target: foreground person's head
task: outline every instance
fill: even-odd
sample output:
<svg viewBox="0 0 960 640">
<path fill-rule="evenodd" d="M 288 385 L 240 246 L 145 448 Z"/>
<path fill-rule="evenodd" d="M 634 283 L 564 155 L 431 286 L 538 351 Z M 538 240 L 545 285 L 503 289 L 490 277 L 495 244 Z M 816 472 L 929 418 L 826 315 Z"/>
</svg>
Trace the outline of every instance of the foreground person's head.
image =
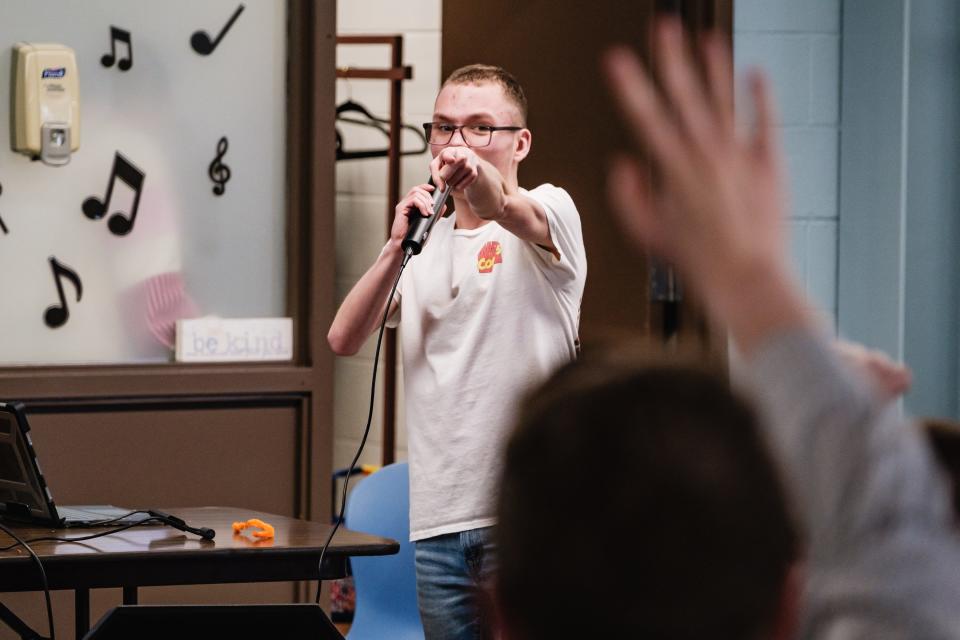
<svg viewBox="0 0 960 640">
<path fill-rule="evenodd" d="M 584 361 L 563 368 L 528 398 L 507 450 L 498 508 L 500 566 L 494 595 L 506 638 L 524 640 L 568 637 L 752 639 L 777 637 L 789 632 L 796 604 L 796 583 L 792 570 L 799 546 L 776 467 L 764 443 L 754 412 L 721 378 L 705 371 L 668 365 L 638 366 Z"/>
</svg>

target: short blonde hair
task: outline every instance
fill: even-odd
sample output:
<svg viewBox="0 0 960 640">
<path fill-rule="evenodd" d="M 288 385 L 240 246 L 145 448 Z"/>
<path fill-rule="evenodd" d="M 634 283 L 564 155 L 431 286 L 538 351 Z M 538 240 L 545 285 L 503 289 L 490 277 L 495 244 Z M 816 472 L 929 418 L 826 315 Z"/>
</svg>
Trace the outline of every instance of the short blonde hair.
<svg viewBox="0 0 960 640">
<path fill-rule="evenodd" d="M 450 84 L 473 84 L 487 82 L 498 84 L 502 87 L 506 96 L 517 108 L 522 119 L 521 124 L 525 127 L 528 113 L 527 100 L 523 88 L 512 74 L 498 66 L 482 64 L 473 64 L 461 67 L 450 74 L 444 83 L 444 87 Z"/>
</svg>

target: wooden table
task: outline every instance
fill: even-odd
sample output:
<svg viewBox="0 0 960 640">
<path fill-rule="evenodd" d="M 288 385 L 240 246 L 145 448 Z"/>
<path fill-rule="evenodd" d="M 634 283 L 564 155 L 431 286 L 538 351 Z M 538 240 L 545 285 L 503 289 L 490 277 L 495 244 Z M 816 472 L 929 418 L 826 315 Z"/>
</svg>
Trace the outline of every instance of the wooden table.
<svg viewBox="0 0 960 640">
<path fill-rule="evenodd" d="M 39 542 L 30 545 L 43 563 L 50 589 L 71 589 L 75 591 L 77 638 L 82 638 L 89 628 L 90 588 L 123 587 L 123 604 L 137 604 L 137 587 L 146 586 L 317 580 L 320 552 L 332 525 L 299 520 L 279 515 L 227 507 L 162 509 L 194 527 L 208 527 L 216 530 L 216 538 L 210 542 L 167 526 L 143 526 L 81 543 Z M 342 578 L 346 573 L 346 561 L 349 556 L 390 555 L 398 552 L 399 544 L 393 540 L 346 530 L 340 527 L 325 555 L 320 579 Z M 0 592 L 42 590 L 38 568 L 26 551 L 19 547 L 0 554 Z M 273 540 L 259 541 L 232 531 L 232 522 L 258 518 L 273 525 L 277 531 Z M 44 536 L 77 537 L 108 529 L 79 529 L 57 530 L 4 523 L 24 539 Z M 0 547 L 15 541 L 0 531 Z"/>
</svg>

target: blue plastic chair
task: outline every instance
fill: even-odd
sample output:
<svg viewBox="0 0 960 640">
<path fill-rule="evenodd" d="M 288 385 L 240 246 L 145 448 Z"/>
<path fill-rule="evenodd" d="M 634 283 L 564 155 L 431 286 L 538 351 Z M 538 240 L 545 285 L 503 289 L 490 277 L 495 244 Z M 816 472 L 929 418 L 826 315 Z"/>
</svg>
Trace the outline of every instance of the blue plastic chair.
<svg viewBox="0 0 960 640">
<path fill-rule="evenodd" d="M 391 538 L 399 542 L 400 549 L 397 555 L 369 557 L 351 557 L 351 566 L 355 582 L 356 606 L 354 620 L 347 636 L 348 640 L 423 640 L 424 634 L 418 608 L 415 577 L 414 546 L 409 540 L 409 488 L 408 467 L 406 463 L 396 463 L 385 467 L 360 481 L 349 495 L 345 517 L 346 526 L 352 530 Z"/>
</svg>

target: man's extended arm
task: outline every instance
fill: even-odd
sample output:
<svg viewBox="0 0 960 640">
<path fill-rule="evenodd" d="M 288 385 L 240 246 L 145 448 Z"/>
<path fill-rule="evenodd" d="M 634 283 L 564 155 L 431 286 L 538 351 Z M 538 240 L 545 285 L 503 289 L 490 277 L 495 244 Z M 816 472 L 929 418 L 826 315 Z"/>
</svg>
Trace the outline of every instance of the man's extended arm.
<svg viewBox="0 0 960 640">
<path fill-rule="evenodd" d="M 431 164 L 434 180 L 439 184 L 443 184 L 448 180 L 458 189 L 462 190 L 463 197 L 472 211 L 480 218 L 495 221 L 510 232 L 522 239 L 540 246 L 556 254 L 557 250 L 552 238 L 546 215 L 541 206 L 531 198 L 524 197 L 505 179 L 497 168 L 466 147 L 449 147 L 438 154 Z"/>
</svg>

